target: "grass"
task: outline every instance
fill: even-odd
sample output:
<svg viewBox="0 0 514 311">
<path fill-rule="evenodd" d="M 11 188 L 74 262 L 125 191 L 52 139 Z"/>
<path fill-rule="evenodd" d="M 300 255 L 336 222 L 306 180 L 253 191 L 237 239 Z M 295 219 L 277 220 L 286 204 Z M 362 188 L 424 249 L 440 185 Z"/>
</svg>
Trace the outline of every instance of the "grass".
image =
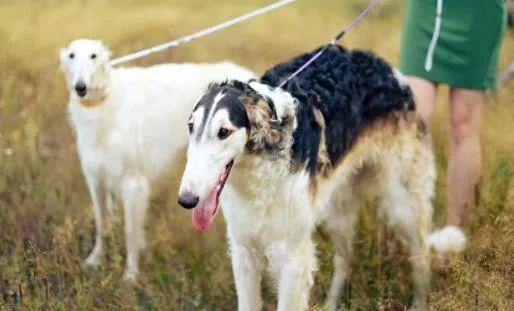
<svg viewBox="0 0 514 311">
<path fill-rule="evenodd" d="M 147 227 L 148 253 L 143 257 L 140 282 L 134 286 L 125 285 L 120 279 L 125 262 L 121 224 L 113 225 L 113 234 L 108 238 L 105 264 L 97 270 L 83 270 L 81 262 L 91 248 L 94 229 L 87 191 L 79 166 L 66 110 L 67 94 L 58 66 L 58 49 L 77 37 L 101 38 L 119 55 L 189 33 L 271 2 L 267 1 L 163 1 L 130 0 L 126 1 L 1 0 L 0 6 L 0 198 L 0 308 L 8 310 L 233 310 L 237 304 L 225 239 L 223 218 L 219 216 L 214 227 L 208 234 L 193 233 L 189 213 L 175 205 L 177 180 L 170 180 L 169 194 L 159 197 L 152 203 Z M 429 304 L 433 310 L 514 310 L 514 157 L 514 87 L 513 83 L 492 96 L 485 107 L 482 132 L 484 164 L 479 206 L 473 212 L 468 228 L 471 244 L 466 253 L 454 260 L 446 274 L 434 274 Z M 331 37 L 364 7 L 364 1 L 301 1 L 293 5 L 181 47 L 140 60 L 137 64 L 146 65 L 163 62 L 233 60 L 261 72 L 271 65 L 317 46 Z M 408 257 L 369 207 L 360 217 L 350 286 L 345 294 L 344 303 L 350 310 L 403 310 L 411 297 Z M 391 0 L 384 2 L 343 40 L 347 47 L 370 49 L 393 64 L 397 63 L 403 8 L 403 1 Z M 445 205 L 444 201 L 447 148 L 447 90 L 443 87 L 432 129 L 439 170 L 435 219 L 438 226 L 445 222 Z M 323 233 L 316 233 L 319 249 L 319 267 L 311 298 L 312 310 L 320 306 L 328 287 L 331 273 L 330 257 L 331 250 Z M 514 59 L 514 37 L 512 31 L 506 36 L 501 55 L 502 67 Z M 267 309 L 272 309 L 276 298 L 267 278 L 263 290 Z"/>
</svg>

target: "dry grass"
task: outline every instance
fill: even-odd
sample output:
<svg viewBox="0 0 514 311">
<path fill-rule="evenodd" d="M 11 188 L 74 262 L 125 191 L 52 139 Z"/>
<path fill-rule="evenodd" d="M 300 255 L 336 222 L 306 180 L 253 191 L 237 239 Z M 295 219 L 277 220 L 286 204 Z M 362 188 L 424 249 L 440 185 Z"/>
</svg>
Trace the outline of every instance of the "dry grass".
<svg viewBox="0 0 514 311">
<path fill-rule="evenodd" d="M 233 310 L 236 300 L 226 247 L 222 216 L 208 234 L 201 235 L 193 232 L 188 213 L 174 204 L 177 180 L 171 181 L 169 198 L 161 197 L 152 204 L 148 227 L 149 249 L 143 260 L 141 279 L 137 286 L 127 286 L 120 281 L 124 262 L 121 228 L 118 224 L 107 242 L 109 251 L 104 266 L 97 271 L 84 271 L 80 263 L 92 246 L 93 226 L 88 196 L 79 167 L 66 112 L 67 95 L 57 64 L 57 49 L 78 36 L 102 38 L 118 55 L 191 32 L 270 1 L 150 1 L 136 0 L 125 1 L 1 0 L 0 6 L 0 288 L 2 309 L 110 310 Z M 514 134 L 514 83 L 491 98 L 484 110 L 483 142 L 484 164 L 479 207 L 474 211 L 469 228 L 471 243 L 469 250 L 455 261 L 445 275 L 434 275 L 430 303 L 433 310 L 514 310 Z M 166 61 L 207 61 L 231 59 L 258 71 L 298 53 L 316 47 L 331 36 L 363 7 L 364 1 L 305 1 L 177 49 L 141 60 L 139 64 L 150 64 Z M 403 310 L 411 295 L 407 257 L 370 210 L 361 215 L 350 289 L 345 294 L 344 303 L 352 310 L 386 309 Z M 344 39 L 345 46 L 371 49 L 394 64 L 397 62 L 403 1 L 388 0 Z M 447 121 L 445 96 L 441 96 L 433 129 L 440 174 L 436 201 L 436 224 L 444 224 L 444 198 L 447 149 Z M 311 299 L 314 309 L 322 303 L 330 277 L 330 248 L 322 233 L 318 234 L 320 265 Z M 511 31 L 504 42 L 501 64 L 505 65 L 514 59 L 514 39 Z M 272 305 L 275 298 L 267 281 L 263 292 L 268 305 Z"/>
</svg>

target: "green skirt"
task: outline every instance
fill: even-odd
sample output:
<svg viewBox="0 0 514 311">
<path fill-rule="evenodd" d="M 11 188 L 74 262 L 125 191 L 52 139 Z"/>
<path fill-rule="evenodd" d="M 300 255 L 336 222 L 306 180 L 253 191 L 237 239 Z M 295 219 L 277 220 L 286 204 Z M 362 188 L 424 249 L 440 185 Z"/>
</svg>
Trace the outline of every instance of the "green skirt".
<svg viewBox="0 0 514 311">
<path fill-rule="evenodd" d="M 499 51 L 506 21 L 505 0 L 409 0 L 406 10 L 400 56 L 400 70 L 407 75 L 418 76 L 437 83 L 443 83 L 458 88 L 483 90 L 484 89 L 494 89 L 496 81 Z"/>
</svg>

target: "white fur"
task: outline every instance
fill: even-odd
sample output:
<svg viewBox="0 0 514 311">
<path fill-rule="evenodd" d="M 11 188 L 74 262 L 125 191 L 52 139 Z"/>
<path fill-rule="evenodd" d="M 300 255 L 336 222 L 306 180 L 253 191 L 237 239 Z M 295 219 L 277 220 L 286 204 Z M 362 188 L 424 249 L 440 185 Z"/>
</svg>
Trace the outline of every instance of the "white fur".
<svg viewBox="0 0 514 311">
<path fill-rule="evenodd" d="M 446 254 L 457 253 L 462 252 L 466 246 L 466 238 L 462 231 L 458 227 L 452 226 L 447 226 L 440 230 L 436 231 L 429 235 L 428 239 L 428 243 L 438 256 L 442 256 Z"/>
<path fill-rule="evenodd" d="M 397 80 L 399 83 L 401 87 L 408 87 L 409 85 L 407 77 L 398 69 L 396 68 L 394 68 L 393 71 L 394 76 Z"/>
<path fill-rule="evenodd" d="M 282 121 L 282 117 L 286 115 L 293 115 L 297 105 L 297 101 L 290 93 L 286 92 L 280 88 L 272 88 L 268 85 L 257 82 L 250 82 L 249 85 L 256 91 L 266 97 L 273 98 L 278 117 L 280 122 Z"/>
<path fill-rule="evenodd" d="M 127 251 L 127 264 L 124 276 L 128 279 L 134 279 L 138 272 L 138 256 L 145 243 L 143 229 L 146 209 L 154 186 L 165 178 L 173 163 L 178 160 L 187 143 L 187 132 L 186 121 L 193 106 L 205 90 L 210 82 L 231 79 L 247 80 L 255 77 L 252 72 L 229 62 L 210 64 L 168 64 L 142 68 L 112 68 L 108 65 L 110 53 L 100 41 L 81 39 L 73 42 L 61 51 L 61 63 L 70 93 L 69 108 L 71 122 L 76 131 L 77 147 L 82 167 L 92 199 L 96 226 L 96 236 L 94 248 L 86 260 L 87 265 L 97 265 L 103 253 L 102 237 L 105 233 L 105 209 L 110 206 L 110 193 L 123 203 L 125 219 L 125 235 Z M 86 82 L 88 94 L 81 99 L 74 90 L 77 81 Z M 93 52 L 97 57 L 91 59 Z"/>
<path fill-rule="evenodd" d="M 222 194 L 222 208 L 226 220 L 235 280 L 238 296 L 238 310 L 261 310 L 260 279 L 264 262 L 268 262 L 268 269 L 278 288 L 278 310 L 306 310 L 309 298 L 309 289 L 313 283 L 312 273 L 316 268 L 315 247 L 311 239 L 311 233 L 315 226 L 316 210 L 310 207 L 310 197 L 308 193 L 309 175 L 302 171 L 290 176 L 286 159 L 273 161 L 257 156 L 245 156 L 234 169 L 225 190 Z"/>
</svg>

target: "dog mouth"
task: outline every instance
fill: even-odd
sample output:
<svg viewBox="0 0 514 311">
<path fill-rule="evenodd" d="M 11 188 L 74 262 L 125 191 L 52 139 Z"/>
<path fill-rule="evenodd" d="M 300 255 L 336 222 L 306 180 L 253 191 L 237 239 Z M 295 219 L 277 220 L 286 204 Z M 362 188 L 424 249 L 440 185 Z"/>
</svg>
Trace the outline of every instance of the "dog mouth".
<svg viewBox="0 0 514 311">
<path fill-rule="evenodd" d="M 87 94 L 87 89 L 83 89 L 85 90 L 76 90 L 77 95 L 81 98 L 84 98 Z"/>
<path fill-rule="evenodd" d="M 223 171 L 220 175 L 215 185 L 212 190 L 208 193 L 207 197 L 202 201 L 193 209 L 192 220 L 193 226 L 196 230 L 201 231 L 205 231 L 210 228 L 211 225 L 219 206 L 219 198 L 231 171 L 234 161 L 232 159 L 225 167 Z"/>
</svg>

